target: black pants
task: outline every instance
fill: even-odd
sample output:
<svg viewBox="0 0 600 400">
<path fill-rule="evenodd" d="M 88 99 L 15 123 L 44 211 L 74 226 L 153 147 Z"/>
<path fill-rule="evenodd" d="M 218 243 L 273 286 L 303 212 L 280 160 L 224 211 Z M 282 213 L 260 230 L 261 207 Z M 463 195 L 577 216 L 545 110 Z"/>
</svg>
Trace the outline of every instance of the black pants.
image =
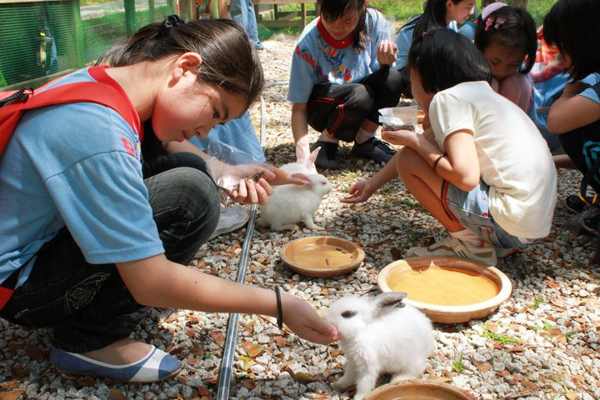
<svg viewBox="0 0 600 400">
<path fill-rule="evenodd" d="M 378 123 L 378 110 L 382 108 L 396 106 L 401 95 L 410 95 L 410 84 L 406 69 L 398 70 L 385 66 L 372 74 L 355 83 L 341 84 L 324 83 L 315 85 L 307 104 L 308 124 L 320 133 L 326 129 L 339 140 L 350 142 L 354 140 L 361 125 L 365 119 Z"/>
<path fill-rule="evenodd" d="M 37 255 L 35 265 L 29 278 L 24 285 L 18 288 L 11 299 L 0 313 L 1 317 L 14 323 L 29 327 L 51 327 L 53 331 L 53 345 L 63 350 L 80 353 L 99 349 L 128 336 L 135 328 L 142 314 L 134 312 L 142 308 L 134 300 L 122 281 L 114 264 L 94 265 L 87 263 L 78 246 L 67 229 L 63 229 L 54 239 L 44 245 Z M 219 215 L 219 201 L 216 187 L 206 174 L 195 168 L 185 166 L 166 170 L 144 180 L 149 192 L 149 200 L 163 245 L 168 259 L 184 264 L 189 263 L 202 243 L 206 242 L 216 227 Z M 173 159 L 163 161 L 171 163 Z"/>
</svg>

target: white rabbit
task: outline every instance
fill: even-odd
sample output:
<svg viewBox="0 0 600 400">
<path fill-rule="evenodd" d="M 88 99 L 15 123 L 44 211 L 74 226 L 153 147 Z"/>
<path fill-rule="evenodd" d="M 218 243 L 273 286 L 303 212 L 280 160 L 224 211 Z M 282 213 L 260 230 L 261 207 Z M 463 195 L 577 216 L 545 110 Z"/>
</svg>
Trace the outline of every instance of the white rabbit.
<svg viewBox="0 0 600 400">
<path fill-rule="evenodd" d="M 318 208 L 323 197 L 331 190 L 331 186 L 329 182 L 324 176 L 317 174 L 306 175 L 311 183 L 303 186 L 291 184 L 278 186 L 274 187 L 272 193 L 268 202 L 261 207 L 261 215 L 257 222 L 261 226 L 269 226 L 273 230 L 278 231 L 286 229 L 293 229 L 297 223 L 302 221 L 309 229 L 321 229 L 314 222 L 314 214 Z"/>
<path fill-rule="evenodd" d="M 271 230 L 277 231 L 294 228 L 298 222 L 302 222 L 310 229 L 322 229 L 314 223 L 314 215 L 320 204 L 323 197 L 331 191 L 331 186 L 326 177 L 317 173 L 314 163 L 320 148 L 315 149 L 312 153 L 309 153 L 307 142 L 306 146 L 300 145 L 296 148 L 297 162 L 284 164 L 281 168 L 289 174 L 303 173 L 311 182 L 303 186 L 291 184 L 275 186 L 268 202 L 261 207 L 261 215 L 257 222 L 259 226 L 270 226 Z"/>
<path fill-rule="evenodd" d="M 298 143 L 296 147 L 296 162 L 283 165 L 281 168 L 289 174 L 301 173 L 307 175 L 318 174 L 315 164 L 315 161 L 320 150 L 320 146 L 311 152 L 310 151 L 307 137 L 303 137 Z"/>
<path fill-rule="evenodd" d="M 356 383 L 357 388 L 354 400 L 363 399 L 375 386 L 379 375 L 383 373 L 392 374 L 392 382 L 420 377 L 426 368 L 427 359 L 434 349 L 433 327 L 430 320 L 421 312 L 415 308 L 402 302 L 407 294 L 402 292 L 388 292 L 374 296 L 354 296 L 342 298 L 334 303 L 326 314 L 326 319 L 336 327 L 340 335 L 340 345 L 346 357 L 343 376 L 333 385 L 336 390 L 343 390 Z"/>
</svg>

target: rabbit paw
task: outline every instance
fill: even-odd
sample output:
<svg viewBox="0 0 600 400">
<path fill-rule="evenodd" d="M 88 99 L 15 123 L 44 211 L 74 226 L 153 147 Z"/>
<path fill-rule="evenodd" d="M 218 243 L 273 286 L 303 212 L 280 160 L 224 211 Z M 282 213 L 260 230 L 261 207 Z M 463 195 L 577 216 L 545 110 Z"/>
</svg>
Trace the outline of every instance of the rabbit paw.
<svg viewBox="0 0 600 400">
<path fill-rule="evenodd" d="M 355 383 L 347 376 L 345 375 L 331 385 L 337 391 L 342 392 L 346 390 Z"/>
<path fill-rule="evenodd" d="M 271 230 L 276 231 L 291 230 L 295 230 L 299 227 L 295 224 L 287 224 L 283 225 L 271 225 Z"/>
</svg>

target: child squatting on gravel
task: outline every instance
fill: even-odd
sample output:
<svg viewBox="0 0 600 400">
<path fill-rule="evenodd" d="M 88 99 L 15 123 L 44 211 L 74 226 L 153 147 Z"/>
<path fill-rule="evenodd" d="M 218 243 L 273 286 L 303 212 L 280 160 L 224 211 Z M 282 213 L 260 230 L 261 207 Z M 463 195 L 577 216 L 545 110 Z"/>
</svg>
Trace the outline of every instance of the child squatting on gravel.
<svg viewBox="0 0 600 400">
<path fill-rule="evenodd" d="M 439 29 L 427 33 L 416 39 L 410 51 L 408 64 L 413 96 L 422 109 L 426 110 L 431 128 L 422 133 L 405 130 L 383 132 L 382 136 L 392 143 L 404 146 L 385 167 L 370 179 L 359 181 L 352 186 L 346 202 L 362 202 L 388 181 L 399 175 L 412 195 L 448 230 L 450 236 L 428 247 L 415 247 L 408 250 L 406 256 L 458 256 L 481 262 L 487 265 L 496 265 L 498 256 L 504 256 L 519 249 L 530 239 L 541 238 L 549 234 L 556 198 L 556 173 L 550 153 L 535 125 L 519 107 L 494 91 L 490 86 L 491 74 L 487 61 L 466 37 L 447 29 Z"/>
<path fill-rule="evenodd" d="M 98 66 L 82 69 L 57 80 L 33 95 L 28 101 L 64 85 L 93 87 L 126 105 L 119 111 L 96 102 L 79 101 L 25 112 L 11 136 L 0 131 L 8 140 L 0 162 L 0 317 L 26 327 L 51 327 L 53 335 L 50 361 L 66 373 L 106 377 L 121 381 L 152 382 L 174 375 L 182 366 L 178 359 L 148 344 L 128 339 L 142 315 L 136 312 L 143 306 L 186 309 L 213 312 L 257 313 L 277 317 L 299 336 L 324 345 L 336 339 L 336 329 L 321 319 L 311 305 L 299 298 L 274 290 L 242 285 L 186 267 L 217 225 L 219 206 L 217 188 L 209 176 L 196 167 L 175 166 L 147 178 L 143 177 L 138 133 L 143 123 L 149 120 L 160 142 L 179 142 L 196 135 L 205 137 L 214 125 L 241 116 L 261 92 L 264 80 L 260 63 L 244 32 L 233 22 L 218 20 L 184 22 L 174 15 L 162 22 L 142 27 L 129 41 L 125 51 L 131 63 L 113 68 Z M 242 179 L 236 198 L 265 202 L 278 175 L 263 167 L 264 180 Z"/>
</svg>

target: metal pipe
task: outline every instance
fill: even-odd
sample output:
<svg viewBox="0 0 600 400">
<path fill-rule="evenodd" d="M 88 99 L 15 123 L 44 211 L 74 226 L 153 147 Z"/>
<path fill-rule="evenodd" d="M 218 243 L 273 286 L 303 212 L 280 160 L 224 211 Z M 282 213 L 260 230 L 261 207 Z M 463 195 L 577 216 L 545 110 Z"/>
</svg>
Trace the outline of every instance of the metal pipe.
<svg viewBox="0 0 600 400">
<path fill-rule="evenodd" d="M 238 337 L 238 330 L 239 314 L 235 313 L 229 316 L 222 358 L 219 370 L 219 376 L 216 400 L 226 400 L 230 397 L 229 395 L 233 370 L 233 364 Z M 246 234 L 243 245 L 237 273 L 236 282 L 244 284 L 249 258 L 249 251 L 254 231 L 257 209 L 257 204 L 251 207 L 250 217 L 247 226 Z M 263 132 L 266 130 L 265 107 L 264 97 L 260 96 L 260 130 L 259 137 L 261 146 L 263 141 Z"/>
</svg>

